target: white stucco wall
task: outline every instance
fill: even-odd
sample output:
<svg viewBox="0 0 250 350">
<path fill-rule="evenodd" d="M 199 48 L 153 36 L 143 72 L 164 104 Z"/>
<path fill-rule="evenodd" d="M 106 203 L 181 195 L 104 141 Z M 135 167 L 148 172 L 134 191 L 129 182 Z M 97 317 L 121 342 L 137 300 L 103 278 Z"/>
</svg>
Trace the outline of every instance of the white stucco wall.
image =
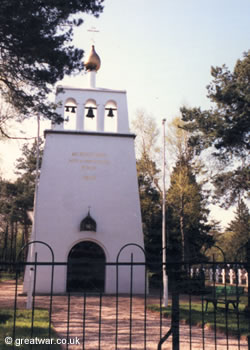
<svg viewBox="0 0 250 350">
<path fill-rule="evenodd" d="M 100 245 L 104 250 L 107 262 L 115 262 L 121 247 L 129 243 L 135 243 L 144 248 L 134 149 L 134 135 L 98 133 L 72 132 L 51 130 L 46 133 L 46 140 L 37 199 L 35 227 L 35 239 L 43 241 L 51 246 L 55 254 L 55 262 L 66 262 L 71 248 L 80 241 L 90 240 Z M 39 267 L 36 288 L 38 292 L 50 292 L 50 276 L 51 271 L 49 267 Z M 57 266 L 55 270 L 54 292 L 61 293 L 66 292 L 66 284 L 67 270 L 65 266 Z M 136 266 L 133 272 L 133 292 L 138 293 L 144 293 L 144 267 Z M 143 252 L 138 248 L 129 245 L 120 255 L 120 261 L 130 261 L 133 252 L 133 262 L 144 261 Z M 120 267 L 119 272 L 119 292 L 128 292 L 130 287 L 130 267 Z M 80 232 L 80 222 L 88 214 L 88 207 L 90 207 L 90 213 L 97 223 L 97 232 Z M 114 293 L 116 286 L 115 276 L 116 272 L 115 267 L 106 267 L 105 293 Z M 51 259 L 48 248 L 37 245 L 38 261 L 47 261 Z"/>
<path fill-rule="evenodd" d="M 69 121 L 51 125 L 53 130 L 46 131 L 46 139 L 39 186 L 37 193 L 37 204 L 35 210 L 34 239 L 45 242 L 50 245 L 54 252 L 56 262 L 67 262 L 69 251 L 79 242 L 87 240 L 97 243 L 104 251 L 107 263 L 115 262 L 120 249 L 125 245 L 132 243 L 144 248 L 134 148 L 134 135 L 130 134 L 128 118 L 126 91 L 106 89 L 93 87 L 89 88 L 64 87 L 58 87 L 56 96 L 57 112 L 64 119 L 69 115 L 65 111 L 65 106 L 73 105 L 76 111 L 70 115 L 73 130 L 69 130 Z M 130 292 L 130 286 L 131 272 L 133 276 L 133 293 L 144 293 L 145 271 L 144 266 L 134 266 L 132 273 L 129 266 L 121 266 L 119 270 L 119 292 Z M 38 267 L 36 290 L 42 293 L 48 293 L 50 289 L 51 268 L 47 266 Z M 143 262 L 145 258 L 142 249 L 135 246 L 130 245 L 120 253 L 119 262 Z M 66 290 L 67 278 L 67 266 L 56 266 L 54 276 L 54 292 L 63 294 Z M 105 293 L 116 293 L 116 267 L 107 265 L 105 276 Z M 82 220 L 88 214 L 89 206 L 91 215 L 97 223 L 97 232 L 80 232 L 80 224 Z M 96 126 L 95 132 L 87 132 L 87 113 L 90 100 L 94 107 Z M 38 254 L 38 261 L 51 261 L 51 255 L 48 248 L 41 245 L 36 245 L 36 250 Z M 105 108 L 115 108 L 115 116 L 113 120 L 116 127 L 115 132 L 109 133 L 105 128 L 106 124 L 110 119 Z M 26 272 L 24 287 L 25 292 L 29 286 L 28 279 L 30 274 Z"/>
</svg>

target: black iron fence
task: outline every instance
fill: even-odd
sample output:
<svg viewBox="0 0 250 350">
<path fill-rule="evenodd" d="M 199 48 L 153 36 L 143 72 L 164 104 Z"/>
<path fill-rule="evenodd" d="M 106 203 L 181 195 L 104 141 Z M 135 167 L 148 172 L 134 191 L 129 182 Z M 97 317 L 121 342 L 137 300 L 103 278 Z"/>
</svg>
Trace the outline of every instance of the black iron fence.
<svg viewBox="0 0 250 350">
<path fill-rule="evenodd" d="M 167 263 L 168 278 L 167 307 L 163 305 L 166 295 L 162 288 L 162 264 L 156 264 L 153 268 L 144 262 L 117 262 L 90 261 L 86 260 L 65 262 L 43 262 L 35 260 L 31 263 L 16 263 L 0 262 L 0 317 L 1 329 L 0 349 L 92 349 L 113 349 L 117 350 L 128 349 L 174 349 L 206 350 L 215 349 L 250 349 L 249 335 L 250 331 L 249 292 L 246 281 L 239 276 L 241 270 L 249 273 L 249 264 L 245 262 L 231 262 Z M 64 289 L 58 287 L 60 280 L 57 275 L 59 269 L 63 269 L 65 278 L 63 283 Z M 136 286 L 139 278 L 138 271 L 143 274 L 142 285 Z M 224 278 L 218 280 L 218 271 L 223 271 Z M 46 291 L 43 287 L 44 280 L 50 287 Z M 120 284 L 126 274 L 126 284 Z M 108 269 L 114 273 L 107 273 Z"/>
</svg>

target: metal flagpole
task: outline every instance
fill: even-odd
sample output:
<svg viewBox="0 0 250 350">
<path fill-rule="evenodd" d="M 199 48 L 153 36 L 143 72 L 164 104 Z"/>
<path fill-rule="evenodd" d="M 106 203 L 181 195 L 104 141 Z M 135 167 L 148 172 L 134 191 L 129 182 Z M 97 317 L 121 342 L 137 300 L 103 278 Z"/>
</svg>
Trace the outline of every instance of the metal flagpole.
<svg viewBox="0 0 250 350">
<path fill-rule="evenodd" d="M 40 136 L 40 117 L 38 114 L 37 119 L 37 137 L 36 158 L 36 170 L 35 185 L 35 189 L 33 207 L 33 223 L 32 228 L 31 241 L 36 241 L 36 212 L 37 194 L 38 186 L 39 168 L 39 164 L 40 150 L 39 146 Z M 29 273 L 29 281 L 27 293 L 26 309 L 31 309 L 32 305 L 33 284 L 34 280 L 34 266 L 31 265 Z M 35 249 L 35 244 L 31 244 L 30 247 L 30 261 L 34 263 Z"/>
<path fill-rule="evenodd" d="M 163 306 L 167 308 L 168 302 L 168 277 L 166 271 L 166 199 L 165 178 L 166 159 L 165 150 L 165 125 L 166 119 L 162 119 L 163 131 L 163 185 L 162 206 L 162 264 L 163 284 Z"/>
</svg>

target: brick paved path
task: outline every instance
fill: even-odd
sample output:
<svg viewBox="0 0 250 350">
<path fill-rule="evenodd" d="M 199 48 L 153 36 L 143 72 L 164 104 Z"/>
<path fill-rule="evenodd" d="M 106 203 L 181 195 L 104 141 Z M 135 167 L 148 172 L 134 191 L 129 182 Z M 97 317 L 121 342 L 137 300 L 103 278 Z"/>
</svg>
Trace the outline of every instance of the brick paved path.
<svg viewBox="0 0 250 350">
<path fill-rule="evenodd" d="M 85 318 L 83 317 L 84 313 L 84 298 L 81 296 L 72 296 L 70 300 L 70 314 L 69 333 L 71 341 L 77 336 L 80 340 L 80 345 L 69 345 L 68 350 L 79 350 L 83 349 L 90 350 L 115 350 L 116 318 L 116 298 L 112 296 L 105 296 L 102 298 L 101 317 L 100 323 L 100 297 L 88 296 L 86 300 Z M 145 350 L 144 344 L 145 326 L 146 328 L 146 350 L 157 350 L 158 343 L 160 338 L 160 318 L 158 313 L 147 311 L 145 324 L 144 299 L 140 297 L 134 297 L 132 301 L 132 321 L 130 318 L 130 299 L 126 297 L 119 297 L 118 336 L 118 350 L 130 350 L 129 343 L 131 339 L 131 350 Z M 61 339 L 67 337 L 67 326 L 68 304 L 67 296 L 53 296 L 53 307 L 52 320 L 54 328 Z M 217 334 L 217 343 L 215 348 L 214 332 L 205 328 L 205 350 L 248 350 L 247 341 L 241 340 L 239 348 L 236 338 L 230 338 L 227 346 L 225 336 L 221 334 Z M 0 303 L 1 307 L 13 308 L 14 294 L 14 282 L 4 282 L 0 284 Z M 203 350 L 202 337 L 202 329 L 199 327 L 192 326 L 191 332 L 192 350 Z M 181 325 L 180 330 L 180 350 L 190 350 L 190 327 L 187 325 Z M 36 296 L 36 307 L 48 308 L 49 300 L 48 296 Z M 163 324 L 162 333 L 165 334 L 168 330 L 170 326 L 170 319 L 162 319 Z M 26 297 L 22 296 L 18 296 L 18 309 L 25 308 Z M 162 346 L 162 350 L 171 350 L 171 336 L 166 344 Z M 149 297 L 147 301 L 148 304 L 160 303 L 157 298 Z M 85 322 L 85 334 L 83 334 L 83 325 Z M 20 284 L 18 291 L 21 292 L 22 288 Z"/>
</svg>

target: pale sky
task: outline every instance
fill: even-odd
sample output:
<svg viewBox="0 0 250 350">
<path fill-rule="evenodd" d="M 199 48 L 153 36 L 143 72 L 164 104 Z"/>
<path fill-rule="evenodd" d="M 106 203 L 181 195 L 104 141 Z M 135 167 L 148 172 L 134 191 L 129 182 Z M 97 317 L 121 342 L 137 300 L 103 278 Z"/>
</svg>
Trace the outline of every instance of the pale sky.
<svg viewBox="0 0 250 350">
<path fill-rule="evenodd" d="M 127 90 L 128 104 L 130 120 L 134 118 L 137 109 L 143 109 L 154 116 L 160 127 L 162 118 L 170 120 L 175 116 L 179 115 L 179 109 L 183 104 L 193 107 L 209 108 L 209 101 L 206 97 L 206 87 L 211 81 L 210 66 L 220 66 L 225 63 L 232 70 L 237 59 L 242 57 L 242 53 L 250 48 L 250 27 L 249 23 L 250 5 L 249 0 L 153 0 L 105 0 L 104 5 L 104 10 L 98 19 L 88 15 L 83 14 L 84 24 L 75 31 L 74 44 L 80 48 L 84 49 L 87 54 L 92 43 L 90 39 L 94 37 L 96 49 L 103 63 L 97 75 L 97 86 L 106 88 Z M 0 143 L 0 169 L 4 177 L 12 177 L 12 164 L 17 155 L 21 142 Z M 85 86 L 86 76 L 82 74 L 77 77 L 65 78 L 60 84 L 79 86 Z M 22 124 L 17 127 L 21 130 L 28 130 L 27 135 L 32 136 L 36 135 L 34 123 L 26 125 Z M 100 31 L 94 35 L 86 30 L 95 27 Z"/>
</svg>

